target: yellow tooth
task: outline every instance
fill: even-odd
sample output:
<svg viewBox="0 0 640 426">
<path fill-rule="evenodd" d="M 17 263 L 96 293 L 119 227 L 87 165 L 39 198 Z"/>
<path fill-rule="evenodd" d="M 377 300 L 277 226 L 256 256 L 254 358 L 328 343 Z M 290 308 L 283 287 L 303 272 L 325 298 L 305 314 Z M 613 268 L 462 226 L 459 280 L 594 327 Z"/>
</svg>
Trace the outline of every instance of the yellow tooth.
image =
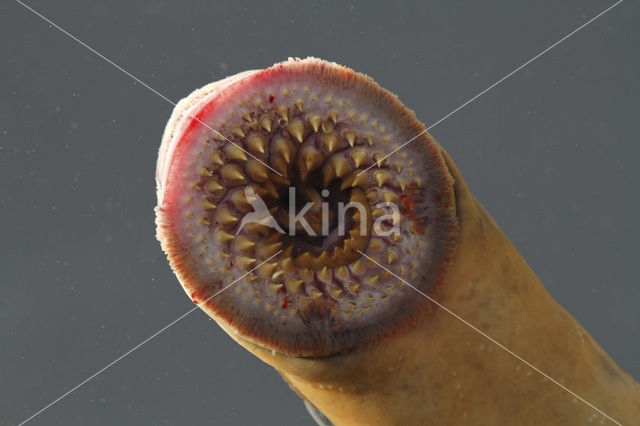
<svg viewBox="0 0 640 426">
<path fill-rule="evenodd" d="M 384 215 L 385 214 L 384 210 L 383 210 L 379 208 L 375 208 L 372 212 L 372 216 L 376 218 L 378 218 Z"/>
<path fill-rule="evenodd" d="M 246 154 L 243 149 L 236 145 L 229 145 L 226 150 L 229 157 L 233 160 L 243 161 L 247 161 L 247 157 Z"/>
<path fill-rule="evenodd" d="M 333 133 L 328 133 L 324 135 L 322 135 L 322 141 L 324 145 L 329 152 L 333 152 L 338 145 L 339 143 L 338 137 Z"/>
<path fill-rule="evenodd" d="M 397 181 L 402 191 L 406 191 L 405 190 L 407 186 L 407 182 L 403 179 L 398 179 Z"/>
<path fill-rule="evenodd" d="M 222 191 L 223 190 L 223 186 L 221 186 L 215 179 L 211 179 L 207 182 L 206 187 L 207 191 L 211 193 L 212 194 L 216 195 Z"/>
<path fill-rule="evenodd" d="M 394 233 L 392 238 L 394 242 L 399 243 L 402 239 L 401 235 L 397 233 Z"/>
<path fill-rule="evenodd" d="M 380 250 L 382 247 L 382 243 L 377 239 L 373 239 L 370 244 L 370 248 L 373 250 Z"/>
<path fill-rule="evenodd" d="M 289 291 L 293 293 L 299 293 L 303 282 L 303 280 L 288 279 L 287 281 L 286 279 L 286 286 Z"/>
<path fill-rule="evenodd" d="M 379 282 L 379 275 L 376 275 L 368 279 L 369 284 L 373 285 L 377 285 Z"/>
<path fill-rule="evenodd" d="M 277 114 L 284 120 L 288 120 L 288 108 L 285 106 L 281 106 L 277 108 Z"/>
<path fill-rule="evenodd" d="M 306 150 L 302 155 L 305 167 L 308 172 L 314 169 L 314 168 L 322 163 L 322 155 L 316 151 L 312 148 Z"/>
<path fill-rule="evenodd" d="M 217 141 L 224 141 L 226 140 L 224 136 L 218 132 L 214 132 L 213 139 Z"/>
<path fill-rule="evenodd" d="M 398 255 L 394 252 L 389 252 L 387 256 L 387 260 L 388 264 L 392 264 L 394 262 L 398 259 Z"/>
<path fill-rule="evenodd" d="M 243 128 L 238 127 L 234 127 L 233 129 L 232 127 L 232 134 L 237 137 L 241 137 L 241 138 L 245 136 L 245 134 L 242 129 Z"/>
<path fill-rule="evenodd" d="M 247 253 L 245 252 L 250 252 L 255 246 L 255 242 L 244 236 L 240 236 L 236 241 L 236 247 L 241 251 Z"/>
<path fill-rule="evenodd" d="M 201 205 L 202 203 L 202 208 L 205 210 L 210 210 L 215 209 L 216 206 L 208 200 L 207 199 L 203 199 Z"/>
<path fill-rule="evenodd" d="M 308 120 L 314 131 L 314 132 L 318 132 L 319 129 L 322 121 L 321 117 L 317 115 L 313 115 L 308 118 Z"/>
<path fill-rule="evenodd" d="M 357 260 L 356 262 L 351 265 L 351 270 L 356 273 L 358 274 L 362 274 L 364 271 L 364 266 L 360 260 Z"/>
<path fill-rule="evenodd" d="M 273 121 L 271 118 L 267 117 L 263 117 L 260 121 L 260 123 L 259 123 L 262 129 L 266 130 L 267 132 L 271 132 L 273 125 Z"/>
<path fill-rule="evenodd" d="M 350 292 L 354 294 L 358 294 L 360 289 L 360 285 L 356 283 L 352 282 L 349 283 L 349 288 Z"/>
<path fill-rule="evenodd" d="M 315 259 L 314 258 L 310 253 L 306 252 L 304 252 L 304 253 L 295 258 L 295 263 L 303 267 L 308 267 L 312 266 Z"/>
<path fill-rule="evenodd" d="M 401 173 L 403 169 L 403 164 L 399 162 L 397 162 L 393 164 L 398 173 Z"/>
<path fill-rule="evenodd" d="M 370 190 L 366 195 L 368 200 L 371 202 L 374 202 L 378 200 L 378 192 L 375 190 Z"/>
<path fill-rule="evenodd" d="M 373 156 L 375 161 L 377 162 L 378 167 L 381 167 L 385 161 L 386 159 L 385 155 L 384 155 L 380 153 L 375 153 Z"/>
<path fill-rule="evenodd" d="M 275 152 L 282 156 L 287 163 L 289 163 L 295 151 L 294 149 L 286 139 L 282 138 L 277 138 L 274 143 L 275 148 Z"/>
<path fill-rule="evenodd" d="M 251 113 L 248 111 L 247 111 L 242 114 L 242 116 L 243 120 L 247 122 L 253 121 L 252 120 Z"/>
<path fill-rule="evenodd" d="M 218 240 L 222 243 L 224 243 L 234 239 L 235 237 L 232 235 L 222 230 L 218 230 L 216 233 L 216 236 Z"/>
<path fill-rule="evenodd" d="M 341 185 L 340 190 L 344 190 L 352 186 L 353 180 L 354 180 L 353 176 L 348 176 L 343 180 Z"/>
<path fill-rule="evenodd" d="M 287 257 L 287 258 L 280 262 L 280 267 L 284 270 L 288 272 L 294 272 L 295 270 L 295 266 L 294 266 L 291 258 L 289 257 Z"/>
<path fill-rule="evenodd" d="M 369 145 L 373 146 L 373 135 L 370 133 L 368 133 L 364 135 L 365 139 L 369 142 Z"/>
<path fill-rule="evenodd" d="M 368 156 L 366 152 L 362 150 L 354 150 L 356 151 L 351 152 L 351 157 L 354 163 L 355 167 L 359 167 L 364 164 L 367 160 Z"/>
<path fill-rule="evenodd" d="M 383 198 L 385 202 L 392 203 L 396 203 L 398 199 L 397 195 L 391 192 L 387 191 L 386 190 L 383 194 Z"/>
<path fill-rule="evenodd" d="M 328 270 L 326 266 L 319 272 L 319 277 L 324 281 L 328 281 L 331 279 L 331 275 Z M 327 252 L 322 252 L 325 253 Z"/>
<path fill-rule="evenodd" d="M 400 268 L 400 274 L 403 278 L 404 277 L 407 275 L 408 271 L 406 267 L 407 266 L 402 265 Z"/>
<path fill-rule="evenodd" d="M 246 270 L 250 268 L 256 261 L 257 260 L 252 258 L 241 256 L 238 259 L 238 263 L 242 268 Z"/>
<path fill-rule="evenodd" d="M 329 117 L 334 124 L 337 123 L 338 116 L 338 112 L 334 110 L 333 110 L 329 112 Z"/>
<path fill-rule="evenodd" d="M 320 298 L 322 296 L 322 292 L 316 288 L 315 287 L 311 287 L 309 290 L 309 296 L 314 299 Z"/>
<path fill-rule="evenodd" d="M 305 281 L 309 281 L 313 280 L 313 272 L 307 268 L 304 268 L 301 274 L 302 279 Z"/>
<path fill-rule="evenodd" d="M 274 198 L 279 198 L 279 194 L 276 187 L 275 186 L 272 182 L 267 180 L 267 181 L 263 183 L 264 189 L 265 187 L 267 191 L 269 195 L 270 195 Z"/>
<path fill-rule="evenodd" d="M 281 242 L 277 242 L 272 244 L 261 247 L 260 252 L 261 255 L 268 258 L 275 254 L 281 246 L 282 244 Z"/>
<path fill-rule="evenodd" d="M 347 160 L 341 157 L 334 157 L 332 163 L 334 169 L 337 177 L 339 178 L 345 175 L 350 172 L 351 172 L 351 169 L 350 165 Z"/>
<path fill-rule="evenodd" d="M 202 218 L 199 219 L 199 224 L 205 226 L 209 226 L 210 224 L 206 219 L 202 217 Z"/>
<path fill-rule="evenodd" d="M 274 274 L 273 273 L 271 278 L 274 280 L 277 280 L 285 274 L 285 271 L 281 270 L 277 270 Z"/>
<path fill-rule="evenodd" d="M 419 188 L 422 187 L 422 181 L 421 179 L 416 177 L 415 179 L 414 177 L 414 181 Z"/>
<path fill-rule="evenodd" d="M 343 266 L 341 266 L 336 272 L 337 276 L 342 279 L 346 279 L 349 275 L 347 268 Z"/>
<path fill-rule="evenodd" d="M 200 172 L 199 170 L 199 175 L 202 177 L 208 177 L 212 176 L 211 172 L 205 167 L 201 167 Z"/>
<path fill-rule="evenodd" d="M 330 165 L 328 164 L 323 167 L 323 171 L 324 185 L 327 186 L 336 176 L 334 168 Z"/>
<path fill-rule="evenodd" d="M 363 173 L 356 175 L 351 185 L 352 187 L 361 186 L 365 186 L 368 182 L 369 181 L 368 177 L 366 173 Z"/>
<path fill-rule="evenodd" d="M 235 224 L 238 220 L 238 218 L 232 215 L 228 210 L 224 209 L 220 209 L 218 213 L 218 220 L 223 226 L 227 226 Z"/>
<path fill-rule="evenodd" d="M 274 294 L 277 294 L 279 291 L 283 286 L 283 284 L 270 283 L 268 286 L 269 290 Z"/>
<path fill-rule="evenodd" d="M 378 187 L 380 187 L 390 180 L 390 176 L 387 172 L 381 171 L 377 171 L 374 175 L 378 185 Z"/>
<path fill-rule="evenodd" d="M 262 263 L 258 268 L 259 273 L 264 276 L 271 277 L 276 269 L 277 263 Z"/>
<path fill-rule="evenodd" d="M 268 173 L 267 169 L 263 163 L 253 159 L 248 162 L 246 167 L 247 173 L 252 180 L 259 182 L 263 182 L 268 180 Z"/>
<path fill-rule="evenodd" d="M 334 97 L 328 96 L 325 98 L 325 102 L 332 105 L 334 101 L 333 98 Z"/>
<path fill-rule="evenodd" d="M 253 134 L 248 140 L 248 146 L 250 150 L 263 154 L 266 152 L 267 142 L 266 138 L 259 134 Z"/>
<path fill-rule="evenodd" d="M 355 132 L 351 131 L 348 131 L 344 133 L 344 135 L 350 146 L 353 147 L 356 139 L 356 135 Z"/>
<path fill-rule="evenodd" d="M 245 177 L 242 172 L 239 166 L 233 164 L 225 166 L 222 170 L 222 174 L 225 179 L 229 181 L 240 182 L 244 181 Z"/>
<path fill-rule="evenodd" d="M 304 141 L 305 131 L 305 125 L 301 120 L 297 119 L 290 122 L 287 128 L 291 134 L 297 141 L 301 143 Z"/>
<path fill-rule="evenodd" d="M 210 160 L 214 166 L 219 166 L 225 163 L 223 161 L 220 156 L 219 152 L 213 152 L 210 156 Z"/>
<path fill-rule="evenodd" d="M 334 129 L 334 125 L 332 122 L 328 121 L 323 121 L 321 127 L 324 133 L 329 133 Z"/>
<path fill-rule="evenodd" d="M 331 286 L 329 289 L 330 294 L 336 299 L 338 299 L 342 296 L 343 292 L 341 289 L 335 286 Z"/>
<path fill-rule="evenodd" d="M 301 99 L 299 99 L 295 101 L 294 104 L 299 111 L 303 111 L 303 103 Z"/>
<path fill-rule="evenodd" d="M 247 203 L 246 195 L 244 190 L 237 190 L 231 194 L 230 199 L 235 205 L 236 207 L 240 209 L 245 210 L 249 209 L 250 206 L 248 202 Z"/>
</svg>

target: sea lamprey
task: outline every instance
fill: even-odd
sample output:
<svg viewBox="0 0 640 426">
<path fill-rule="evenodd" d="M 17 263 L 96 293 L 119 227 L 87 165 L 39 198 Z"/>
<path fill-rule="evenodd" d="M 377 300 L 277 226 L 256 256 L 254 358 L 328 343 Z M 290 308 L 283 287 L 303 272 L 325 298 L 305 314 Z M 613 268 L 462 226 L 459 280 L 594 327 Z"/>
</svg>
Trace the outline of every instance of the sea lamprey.
<svg viewBox="0 0 640 426">
<path fill-rule="evenodd" d="M 236 341 L 276 369 L 300 396 L 323 412 L 335 425 L 566 424 L 607 423 L 640 424 L 640 387 L 603 352 L 583 328 L 551 298 L 535 275 L 470 191 L 449 155 L 396 97 L 365 76 L 339 65 L 312 58 L 286 61 L 267 69 L 241 73 L 198 89 L 177 105 L 164 133 L 157 166 L 157 234 L 172 267 L 187 294 Z"/>
</svg>

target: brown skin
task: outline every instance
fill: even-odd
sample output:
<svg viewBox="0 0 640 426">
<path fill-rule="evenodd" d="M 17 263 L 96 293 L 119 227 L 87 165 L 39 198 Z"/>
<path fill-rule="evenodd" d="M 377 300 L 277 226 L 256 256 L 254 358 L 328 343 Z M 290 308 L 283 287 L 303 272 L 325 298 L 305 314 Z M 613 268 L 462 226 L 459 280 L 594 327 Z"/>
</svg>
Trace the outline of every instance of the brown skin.
<svg viewBox="0 0 640 426">
<path fill-rule="evenodd" d="M 398 335 L 382 340 L 372 347 L 345 354 L 319 358 L 292 357 L 260 347 L 225 329 L 237 342 L 278 371 L 297 393 L 320 410 L 336 425 L 449 425 L 460 424 L 483 425 L 513 424 L 554 425 L 614 423 L 441 308 L 428 309 L 416 326 Z M 640 387 L 613 362 L 572 316 L 553 300 L 530 268 L 489 215 L 469 191 L 458 170 L 446 153 L 442 151 L 448 168 L 455 181 L 455 209 L 459 224 L 456 253 L 443 282 L 440 303 L 620 423 L 626 425 L 640 424 Z"/>
</svg>

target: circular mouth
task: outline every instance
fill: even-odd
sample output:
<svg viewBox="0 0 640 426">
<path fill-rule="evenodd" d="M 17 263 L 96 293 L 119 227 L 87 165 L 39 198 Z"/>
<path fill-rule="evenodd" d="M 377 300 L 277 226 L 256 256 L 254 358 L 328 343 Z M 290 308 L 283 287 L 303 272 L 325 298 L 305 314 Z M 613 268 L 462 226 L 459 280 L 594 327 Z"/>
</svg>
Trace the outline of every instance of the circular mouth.
<svg viewBox="0 0 640 426">
<path fill-rule="evenodd" d="M 188 294 L 216 319 L 250 341 L 291 355 L 322 356 L 365 346 L 408 326 L 428 307 L 404 282 L 434 295 L 453 251 L 455 227 L 452 183 L 435 142 L 425 133 L 402 150 L 400 145 L 425 130 L 395 98 L 364 76 L 334 64 L 312 59 L 285 62 L 267 70 L 244 74 L 199 90 L 178 105 L 165 133 L 158 166 L 158 235 L 175 271 Z M 218 296 L 211 298 L 226 286 L 230 287 Z"/>
</svg>

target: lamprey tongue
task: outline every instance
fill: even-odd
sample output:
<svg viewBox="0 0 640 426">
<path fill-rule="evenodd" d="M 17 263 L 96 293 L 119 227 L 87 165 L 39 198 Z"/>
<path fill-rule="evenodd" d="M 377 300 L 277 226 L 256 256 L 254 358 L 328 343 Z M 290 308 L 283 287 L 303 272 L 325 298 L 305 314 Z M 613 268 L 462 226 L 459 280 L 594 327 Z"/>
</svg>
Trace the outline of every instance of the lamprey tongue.
<svg viewBox="0 0 640 426">
<path fill-rule="evenodd" d="M 437 143 L 426 133 L 423 125 L 390 93 L 365 76 L 338 65 L 313 58 L 283 62 L 265 70 L 241 73 L 197 90 L 177 105 L 164 133 L 157 166 L 157 233 L 172 267 L 188 295 L 226 329 L 254 343 L 285 354 L 301 356 L 325 356 L 367 346 L 411 326 L 429 307 L 429 302 L 399 280 L 398 276 L 435 298 L 453 252 L 456 230 L 453 184 Z M 418 134 L 417 140 L 392 153 Z"/>
</svg>

